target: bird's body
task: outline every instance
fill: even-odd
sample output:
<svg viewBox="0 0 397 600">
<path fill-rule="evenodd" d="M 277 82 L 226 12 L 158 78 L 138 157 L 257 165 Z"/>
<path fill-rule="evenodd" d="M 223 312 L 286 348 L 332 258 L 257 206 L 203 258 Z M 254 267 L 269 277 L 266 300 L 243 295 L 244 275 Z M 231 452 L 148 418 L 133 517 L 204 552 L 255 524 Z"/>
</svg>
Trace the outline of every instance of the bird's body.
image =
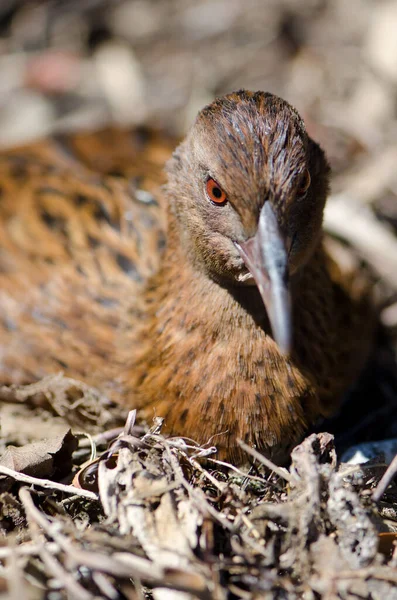
<svg viewBox="0 0 397 600">
<path fill-rule="evenodd" d="M 332 413 L 362 367 L 370 346 L 373 326 L 368 295 L 355 285 L 354 279 L 344 277 L 322 247 L 321 220 L 327 189 L 328 168 L 321 150 L 308 137 L 296 112 L 286 103 L 270 95 L 243 92 L 225 97 L 204 110 L 168 165 L 168 183 L 164 193 L 158 189 L 163 180 L 162 169 L 173 142 L 154 133 L 113 131 L 65 137 L 0 154 L 0 380 L 5 383 L 28 382 L 61 370 L 103 390 L 115 400 L 139 408 L 148 420 L 157 415 L 165 418 L 165 432 L 218 446 L 220 457 L 240 462 L 244 459 L 236 441 L 239 437 L 280 462 L 319 415 Z M 262 281 L 253 243 L 259 232 L 273 236 L 265 262 L 266 279 Z M 289 345 L 287 284 L 291 290 L 293 334 L 291 354 L 281 352 L 271 333 L 273 328 L 282 345 Z M 279 238 L 283 240 L 273 265 L 273 247 Z"/>
<path fill-rule="evenodd" d="M 109 129 L 97 132 L 46 140 L 0 154 L 0 324 L 0 380 L 5 383 L 26 383 L 61 370 L 102 389 L 113 397 L 116 389 L 115 375 L 118 371 L 123 335 L 128 329 L 127 311 L 140 299 L 146 280 L 157 271 L 164 246 L 164 210 L 159 204 L 162 195 L 153 196 L 165 179 L 163 168 L 175 141 L 148 131 L 138 130 L 131 132 Z"/>
</svg>

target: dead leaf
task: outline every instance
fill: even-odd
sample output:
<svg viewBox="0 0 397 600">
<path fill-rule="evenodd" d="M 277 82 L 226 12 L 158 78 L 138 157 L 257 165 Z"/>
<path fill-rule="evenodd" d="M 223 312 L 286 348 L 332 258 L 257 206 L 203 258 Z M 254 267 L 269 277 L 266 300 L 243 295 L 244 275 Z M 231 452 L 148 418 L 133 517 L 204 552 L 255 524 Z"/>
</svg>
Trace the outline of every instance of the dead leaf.
<svg viewBox="0 0 397 600">
<path fill-rule="evenodd" d="M 31 443 L 21 447 L 9 446 L 0 459 L 0 465 L 21 473 L 40 478 L 61 477 L 70 472 L 72 464 L 71 458 L 73 452 L 77 447 L 77 438 L 72 434 L 69 428 L 64 433 L 55 437 L 38 442 Z M 9 478 L 4 476 L 0 478 L 2 492 L 10 488 L 14 481 Z"/>
</svg>

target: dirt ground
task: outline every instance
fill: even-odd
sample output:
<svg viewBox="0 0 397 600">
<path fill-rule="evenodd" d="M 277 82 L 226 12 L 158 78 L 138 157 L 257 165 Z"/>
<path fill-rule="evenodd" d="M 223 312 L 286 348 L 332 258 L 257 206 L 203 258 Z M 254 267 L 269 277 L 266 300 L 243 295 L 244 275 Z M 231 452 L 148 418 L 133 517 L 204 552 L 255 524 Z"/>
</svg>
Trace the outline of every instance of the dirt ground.
<svg viewBox="0 0 397 600">
<path fill-rule="evenodd" d="M 285 98 L 299 109 L 311 136 L 325 148 L 333 170 L 332 191 L 325 219 L 326 229 L 351 246 L 357 260 L 368 263 L 376 275 L 383 331 L 372 364 L 348 399 L 343 417 L 324 423 L 294 450 L 290 469 L 278 468 L 251 452 L 253 466 L 248 475 L 212 460 L 200 449 L 162 439 L 159 425 L 146 432 L 121 410 L 111 406 L 99 393 L 59 375 L 27 388 L 0 389 L 0 600 L 43 599 L 227 599 L 270 600 L 397 599 L 397 489 L 393 480 L 397 467 L 393 458 L 397 445 L 397 94 L 397 0 L 341 0 L 55 0 L 48 2 L 1 0 L 0 5 L 0 146 L 7 147 L 58 131 L 94 128 L 105 123 L 127 125 L 148 123 L 180 135 L 188 128 L 198 110 L 217 95 L 241 88 L 270 91 Z M 336 460 L 356 442 L 391 439 L 389 446 L 375 446 L 370 463 L 356 466 Z"/>
</svg>

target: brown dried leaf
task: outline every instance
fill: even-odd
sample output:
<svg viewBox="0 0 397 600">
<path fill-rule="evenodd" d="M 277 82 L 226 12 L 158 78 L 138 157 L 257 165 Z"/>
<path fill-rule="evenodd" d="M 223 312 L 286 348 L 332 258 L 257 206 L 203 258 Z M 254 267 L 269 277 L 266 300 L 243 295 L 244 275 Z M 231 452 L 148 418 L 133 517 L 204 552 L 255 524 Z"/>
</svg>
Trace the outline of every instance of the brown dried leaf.
<svg viewBox="0 0 397 600">
<path fill-rule="evenodd" d="M 66 474 L 69 473 L 72 465 L 71 458 L 73 452 L 77 447 L 77 439 L 68 428 L 64 433 L 53 438 L 25 445 L 21 447 L 9 446 L 0 459 L 0 465 L 25 474 L 40 478 L 46 478 L 54 476 L 61 477 Z M 7 477 L 8 482 L 6 486 L 9 488 L 12 483 Z M 4 482 L 4 478 L 0 479 Z"/>
</svg>

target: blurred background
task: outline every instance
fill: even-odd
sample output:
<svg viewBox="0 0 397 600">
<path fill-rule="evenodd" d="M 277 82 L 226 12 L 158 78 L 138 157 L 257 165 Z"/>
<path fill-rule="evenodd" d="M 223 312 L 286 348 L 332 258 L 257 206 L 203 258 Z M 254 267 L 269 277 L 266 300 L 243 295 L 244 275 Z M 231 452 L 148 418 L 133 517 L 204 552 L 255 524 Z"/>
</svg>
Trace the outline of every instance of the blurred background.
<svg viewBox="0 0 397 600">
<path fill-rule="evenodd" d="M 148 121 L 181 133 L 191 121 L 198 109 L 217 95 L 239 88 L 271 91 L 289 100 L 303 115 L 312 134 L 326 146 L 336 172 L 364 153 L 382 152 L 396 140 L 397 42 L 397 2 L 393 0 L 162 0 L 61 0 L 44 1 L 0 0 L 0 145 L 7 145 L 43 135 L 55 129 L 87 128 L 111 121 L 126 124 Z"/>
<path fill-rule="evenodd" d="M 352 192 L 373 204 L 381 216 L 385 214 L 392 226 L 397 225 L 396 191 L 397 185 L 397 4 L 395 0 L 168 0 L 0 0 L 0 146 L 21 143 L 53 131 L 96 127 L 106 123 L 132 124 L 148 122 L 180 134 L 184 132 L 198 110 L 215 96 L 240 88 L 271 91 L 282 96 L 296 106 L 305 119 L 309 131 L 326 149 L 336 176 L 361 165 L 360 174 Z M 334 190 L 346 188 L 346 180 L 334 177 Z"/>
</svg>

